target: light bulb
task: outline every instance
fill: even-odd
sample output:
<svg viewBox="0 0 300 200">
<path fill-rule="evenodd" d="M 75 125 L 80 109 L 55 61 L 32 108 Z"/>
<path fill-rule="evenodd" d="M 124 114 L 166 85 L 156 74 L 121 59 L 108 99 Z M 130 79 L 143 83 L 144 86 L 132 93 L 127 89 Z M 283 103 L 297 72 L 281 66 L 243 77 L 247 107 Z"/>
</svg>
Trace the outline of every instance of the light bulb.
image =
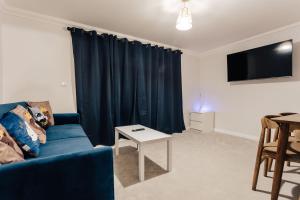
<svg viewBox="0 0 300 200">
<path fill-rule="evenodd" d="M 177 19 L 176 26 L 177 29 L 181 31 L 186 31 L 192 28 L 192 17 L 191 12 L 185 4 L 184 6 L 180 11 L 179 15 Z"/>
</svg>

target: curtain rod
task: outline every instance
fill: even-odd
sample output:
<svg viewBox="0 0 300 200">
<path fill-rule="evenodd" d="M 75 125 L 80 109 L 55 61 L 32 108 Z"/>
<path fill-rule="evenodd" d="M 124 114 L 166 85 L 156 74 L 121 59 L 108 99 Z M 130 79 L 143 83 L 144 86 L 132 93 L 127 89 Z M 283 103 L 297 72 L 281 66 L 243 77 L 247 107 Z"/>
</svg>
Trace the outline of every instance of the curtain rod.
<svg viewBox="0 0 300 200">
<path fill-rule="evenodd" d="M 165 49 L 169 49 L 173 51 L 177 51 L 181 53 L 182 55 L 182 51 L 179 49 L 174 49 L 170 47 L 165 47 L 161 45 L 148 43 L 146 45 L 144 42 L 137 40 L 130 40 L 134 42 L 135 41 L 139 42 L 145 45 L 155 46 L 160 47 Z M 86 30 L 82 28 L 72 27 L 67 27 L 67 30 L 71 32 L 75 32 L 75 29 L 81 29 L 81 30 L 86 32 L 90 32 L 94 31 L 98 33 L 96 30 L 86 31 Z M 125 37 L 121 38 L 118 37 L 118 35 L 109 33 L 103 33 L 101 34 L 113 35 L 120 39 L 128 39 L 126 40 L 130 41 L 129 39 Z"/>
</svg>

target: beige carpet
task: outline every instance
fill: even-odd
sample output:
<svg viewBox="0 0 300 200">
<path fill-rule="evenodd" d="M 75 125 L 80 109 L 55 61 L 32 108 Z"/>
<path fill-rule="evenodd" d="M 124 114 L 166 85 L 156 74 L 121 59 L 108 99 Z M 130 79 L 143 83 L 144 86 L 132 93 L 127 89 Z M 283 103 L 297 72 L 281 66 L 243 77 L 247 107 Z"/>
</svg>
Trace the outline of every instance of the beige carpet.
<svg viewBox="0 0 300 200">
<path fill-rule="evenodd" d="M 226 135 L 215 133 L 209 133 L 205 134 L 194 132 L 195 133 L 179 134 L 174 137 L 173 154 L 173 171 L 169 173 L 165 171 L 166 165 L 166 144 L 162 143 L 147 146 L 145 149 L 145 175 L 146 179 L 143 183 L 138 181 L 137 154 L 135 144 L 127 141 L 121 141 L 120 155 L 115 160 L 115 188 L 117 200 L 223 200 L 265 200 L 270 199 L 270 195 L 272 179 L 264 177 L 260 174 L 258 185 L 258 191 L 255 192 L 251 190 L 251 185 L 253 169 L 256 153 L 257 146 L 256 142 Z M 300 165 L 292 164 L 292 167 L 285 167 L 284 179 L 281 190 L 280 199 L 300 200 Z M 268 174 L 272 177 L 272 172 Z"/>
</svg>

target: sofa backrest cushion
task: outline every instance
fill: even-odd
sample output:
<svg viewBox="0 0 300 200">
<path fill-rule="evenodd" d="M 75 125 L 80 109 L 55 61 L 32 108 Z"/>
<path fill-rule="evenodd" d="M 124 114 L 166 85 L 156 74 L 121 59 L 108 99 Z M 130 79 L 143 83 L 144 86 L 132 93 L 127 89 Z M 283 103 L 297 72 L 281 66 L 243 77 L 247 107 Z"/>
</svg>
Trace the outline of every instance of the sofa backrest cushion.
<svg viewBox="0 0 300 200">
<path fill-rule="evenodd" d="M 27 106 L 26 102 L 16 102 L 16 103 L 0 104 L 0 119 L 2 118 L 3 114 L 4 114 L 10 111 L 16 107 L 18 105 L 20 105 L 24 107 L 28 107 Z"/>
</svg>

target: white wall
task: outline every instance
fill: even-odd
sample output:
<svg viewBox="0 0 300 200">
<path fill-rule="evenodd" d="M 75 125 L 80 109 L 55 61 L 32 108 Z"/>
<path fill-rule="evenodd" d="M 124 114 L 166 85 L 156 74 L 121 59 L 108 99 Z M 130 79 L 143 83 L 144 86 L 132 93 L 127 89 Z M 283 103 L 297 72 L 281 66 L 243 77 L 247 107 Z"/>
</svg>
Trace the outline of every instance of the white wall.
<svg viewBox="0 0 300 200">
<path fill-rule="evenodd" d="M 185 119 L 186 128 L 188 128 L 189 122 L 189 112 L 195 110 L 199 109 L 199 108 L 201 100 L 200 94 L 201 96 L 201 88 L 199 82 L 199 74 L 201 73 L 201 69 L 199 66 L 199 58 L 196 57 L 191 55 L 185 54 L 183 54 L 182 59 L 182 85 L 183 103 L 184 121 Z"/>
<path fill-rule="evenodd" d="M 205 96 L 205 104 L 216 112 L 215 126 L 217 131 L 238 135 L 253 139 L 257 139 L 260 132 L 260 119 L 263 115 L 270 114 L 276 114 L 280 112 L 300 112 L 300 25 L 295 25 L 251 38 L 247 40 L 228 45 L 206 53 L 199 58 L 199 67 L 198 82 L 200 89 L 199 91 Z M 293 64 L 294 66 L 294 77 L 290 78 L 282 78 L 259 80 L 231 83 L 227 83 L 227 62 L 226 54 L 236 52 L 285 40 L 293 38 L 294 42 Z"/>
<path fill-rule="evenodd" d="M 55 112 L 72 112 L 76 111 L 76 101 L 74 75 L 74 69 L 72 47 L 70 34 L 66 29 L 67 24 L 63 20 L 51 19 L 34 15 L 28 17 L 27 15 L 6 13 L 2 19 L 2 27 L 0 45 L 2 49 L 3 76 L 0 76 L 4 83 L 3 102 L 11 102 L 27 100 L 39 101 L 40 100 L 50 100 Z M 194 74 L 193 71 L 197 69 L 197 60 L 195 56 L 183 54 L 182 58 L 184 93 L 185 113 L 188 113 L 188 105 L 191 101 L 190 95 L 195 96 L 194 92 L 193 83 L 190 76 Z M 61 86 L 62 81 L 67 83 L 66 87 Z M 84 27 L 81 23 L 79 26 Z M 195 80 L 198 78 L 194 76 Z"/>
<path fill-rule="evenodd" d="M 10 102 L 26 100 L 31 100 L 36 101 L 49 99 L 55 110 L 60 112 L 71 111 L 75 111 L 74 95 L 72 87 L 73 71 L 71 42 L 69 33 L 60 26 L 51 24 L 46 24 L 17 17 L 7 16 L 3 17 L 2 32 L 2 41 L 1 39 L 4 89 L 4 102 Z M 68 84 L 64 87 L 60 86 L 63 81 Z"/>
</svg>

